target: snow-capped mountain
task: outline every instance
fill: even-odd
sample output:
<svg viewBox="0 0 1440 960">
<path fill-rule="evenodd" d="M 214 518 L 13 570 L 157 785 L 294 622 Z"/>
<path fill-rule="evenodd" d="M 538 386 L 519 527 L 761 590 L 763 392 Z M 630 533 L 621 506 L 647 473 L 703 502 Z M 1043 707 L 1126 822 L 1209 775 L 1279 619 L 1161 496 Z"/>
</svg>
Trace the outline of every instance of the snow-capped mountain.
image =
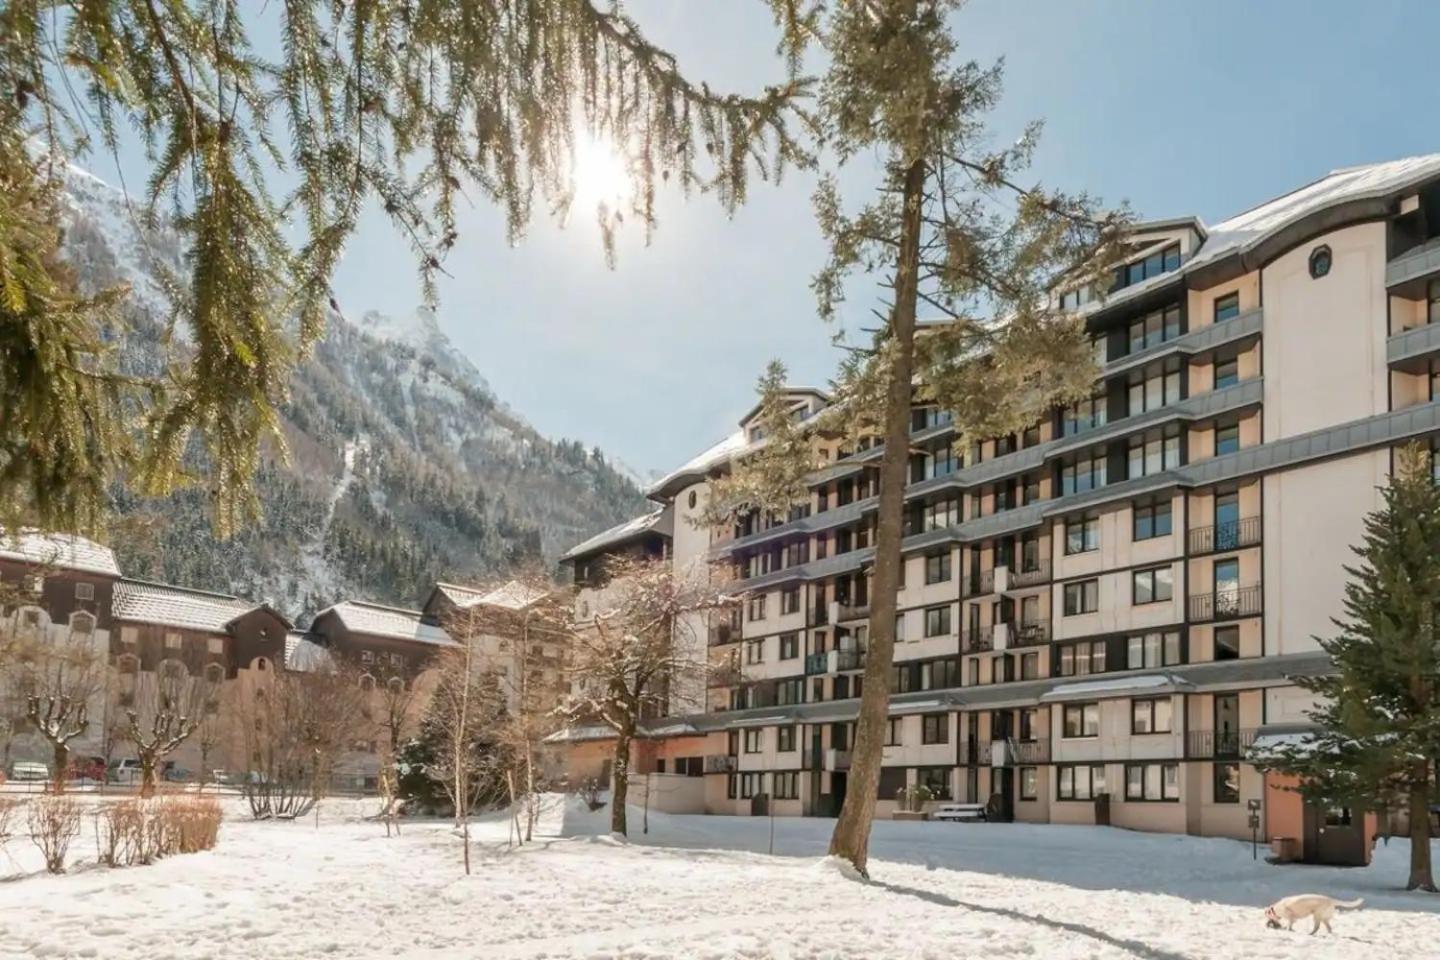
<svg viewBox="0 0 1440 960">
<path fill-rule="evenodd" d="M 432 312 L 422 309 L 407 318 L 368 312 L 354 318 L 333 317 L 325 337 L 296 375 L 284 414 L 288 458 L 271 457 L 256 479 L 265 519 L 225 543 L 212 538 L 203 492 L 185 489 L 157 502 L 117 489 L 118 531 L 112 542 L 127 575 L 266 598 L 300 618 L 343 596 L 414 605 L 433 579 L 464 579 L 498 573 L 525 556 L 556 557 L 565 548 L 644 509 L 643 499 L 632 477 L 576 441 L 547 439 L 498 400 L 476 366 L 447 339 Z M 139 206 L 99 179 L 72 167 L 64 199 L 66 255 L 88 287 L 130 283 L 130 328 L 120 346 L 123 365 L 132 371 L 158 372 L 166 358 L 186 351 L 183 329 L 167 336 L 168 302 L 162 277 L 181 274 L 182 239 L 166 225 L 142 230 Z"/>
</svg>

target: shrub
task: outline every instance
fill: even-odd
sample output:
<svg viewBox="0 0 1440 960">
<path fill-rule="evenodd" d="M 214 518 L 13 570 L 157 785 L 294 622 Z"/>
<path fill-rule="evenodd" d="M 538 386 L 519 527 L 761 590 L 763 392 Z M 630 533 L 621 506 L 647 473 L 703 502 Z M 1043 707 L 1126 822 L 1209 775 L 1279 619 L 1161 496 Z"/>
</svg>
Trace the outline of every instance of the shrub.
<svg viewBox="0 0 1440 960">
<path fill-rule="evenodd" d="M 63 873 L 65 860 L 71 841 L 80 831 L 81 807 L 76 801 L 63 795 L 46 795 L 28 804 L 28 822 L 32 841 L 42 853 L 48 872 L 56 874 Z"/>
<path fill-rule="evenodd" d="M 128 866 L 142 861 L 146 846 L 146 801 L 135 799 L 105 805 L 95 812 L 94 819 L 98 858 L 100 862 L 112 867 Z"/>
<path fill-rule="evenodd" d="M 212 849 L 216 846 L 222 817 L 220 802 L 214 797 L 187 796 L 175 795 L 160 800 L 161 818 L 165 824 L 166 852 L 191 853 Z"/>
<path fill-rule="evenodd" d="M 96 813 L 96 841 L 100 861 L 114 867 L 148 864 L 162 857 L 211 849 L 216 845 L 222 816 L 219 801 L 213 797 L 192 797 L 180 795 L 167 795 L 152 799 L 134 799 L 113 804 Z"/>
<path fill-rule="evenodd" d="M 15 830 L 19 822 L 19 814 L 24 802 L 16 798 L 0 797 L 0 849 L 15 835 Z"/>
</svg>

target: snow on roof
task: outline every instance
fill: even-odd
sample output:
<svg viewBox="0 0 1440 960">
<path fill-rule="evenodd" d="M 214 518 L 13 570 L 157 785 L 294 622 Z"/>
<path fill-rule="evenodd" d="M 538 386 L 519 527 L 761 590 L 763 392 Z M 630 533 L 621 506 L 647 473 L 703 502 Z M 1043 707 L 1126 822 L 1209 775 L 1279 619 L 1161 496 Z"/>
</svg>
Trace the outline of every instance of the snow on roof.
<svg viewBox="0 0 1440 960">
<path fill-rule="evenodd" d="M 112 604 L 112 614 L 116 619 L 157 624 L 218 633 L 225 632 L 228 623 L 261 605 L 229 595 L 141 581 L 121 579 L 115 586 Z"/>
<path fill-rule="evenodd" d="M 653 738 L 661 738 L 693 734 L 697 732 L 695 727 L 691 723 L 680 721 L 645 729 L 645 736 Z"/>
<path fill-rule="evenodd" d="M 591 726 L 567 727 L 545 737 L 544 742 L 553 743 L 598 741 L 612 739 L 616 736 L 614 730 L 607 726 L 595 725 Z"/>
<path fill-rule="evenodd" d="M 1189 682 L 1169 674 L 1147 674 L 1106 680 L 1080 682 L 1061 685 L 1041 695 L 1040 700 L 1062 700 L 1090 696 L 1100 696 L 1134 690 L 1153 690 L 1168 689 L 1173 691 L 1192 687 Z"/>
<path fill-rule="evenodd" d="M 459 608 L 463 609 L 478 605 L 499 607 L 516 610 L 529 606 L 545 596 L 548 592 L 513 579 L 499 587 L 488 591 L 451 584 L 437 583 L 435 587 L 444 594 Z"/>
<path fill-rule="evenodd" d="M 1235 252 L 1243 252 L 1287 226 L 1326 207 L 1350 201 L 1377 198 L 1414 186 L 1440 175 L 1440 153 L 1339 169 L 1305 186 L 1221 222 L 1209 230 L 1209 238 L 1186 264 L 1186 270 Z"/>
<path fill-rule="evenodd" d="M 659 507 L 651 512 L 624 522 L 602 532 L 569 549 L 559 558 L 563 561 L 594 552 L 604 548 L 621 544 L 651 531 L 657 527 L 662 519 L 665 511 L 665 507 Z"/>
<path fill-rule="evenodd" d="M 35 530 L 22 530 L 16 535 L 0 534 L 0 558 L 20 561 L 32 564 L 101 574 L 118 577 L 120 572 L 112 550 L 94 541 L 72 534 L 43 533 Z"/>
<path fill-rule="evenodd" d="M 653 483 L 646 490 L 647 495 L 654 496 L 661 493 L 664 489 L 677 480 L 692 475 L 702 476 L 714 468 L 726 463 L 735 455 L 745 450 L 748 445 L 747 436 L 745 430 L 737 430 Z"/>
<path fill-rule="evenodd" d="M 422 622 L 420 611 L 391 607 L 359 601 L 342 601 L 316 614 L 316 621 L 327 614 L 334 614 L 349 632 L 447 646 L 455 643 L 442 628 Z"/>
<path fill-rule="evenodd" d="M 334 661 L 328 648 L 319 643 L 309 634 L 292 631 L 287 634 L 285 646 L 285 667 L 290 670 L 312 672 L 321 668 L 333 666 Z"/>
</svg>

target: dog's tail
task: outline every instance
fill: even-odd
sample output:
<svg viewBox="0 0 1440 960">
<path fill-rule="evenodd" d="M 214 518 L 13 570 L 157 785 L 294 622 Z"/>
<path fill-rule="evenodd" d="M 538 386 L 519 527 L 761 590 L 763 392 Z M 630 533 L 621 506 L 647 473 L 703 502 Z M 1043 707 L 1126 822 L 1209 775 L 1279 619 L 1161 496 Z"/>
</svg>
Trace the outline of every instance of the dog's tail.
<svg viewBox="0 0 1440 960">
<path fill-rule="evenodd" d="M 1336 905 L 1338 908 L 1349 909 L 1356 909 L 1361 908 L 1364 902 L 1363 898 L 1358 898 L 1352 901 L 1336 901 Z"/>
</svg>

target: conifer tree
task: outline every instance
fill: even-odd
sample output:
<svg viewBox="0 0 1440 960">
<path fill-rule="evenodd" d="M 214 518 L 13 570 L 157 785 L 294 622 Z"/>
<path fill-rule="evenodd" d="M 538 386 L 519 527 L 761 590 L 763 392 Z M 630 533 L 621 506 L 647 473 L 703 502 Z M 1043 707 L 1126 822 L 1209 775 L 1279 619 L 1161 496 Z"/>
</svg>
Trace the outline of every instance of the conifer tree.
<svg viewBox="0 0 1440 960">
<path fill-rule="evenodd" d="M 815 196 L 817 219 L 831 250 L 813 282 L 821 315 L 830 320 L 844 300 L 847 283 L 853 274 L 875 275 L 888 295 L 871 343 L 852 348 L 839 370 L 832 413 L 815 428 L 878 438 L 884 443 L 878 466 L 879 495 L 865 676 L 846 796 L 829 849 L 864 873 L 881 765 L 891 681 L 912 402 L 930 402 L 954 413 L 958 446 L 1022 430 L 1051 408 L 1087 395 L 1096 374 L 1093 349 L 1079 320 L 1052 310 L 1055 288 L 1091 285 L 1103 291 L 1123 250 L 1128 217 L 1123 211 L 1104 211 L 1095 199 L 1021 184 L 1041 128 L 1033 123 L 1012 146 L 988 150 L 984 118 L 1001 96 L 1001 65 L 955 64 L 956 47 L 948 20 L 961 6 L 960 0 L 864 0 L 793 18 L 788 35 L 819 40 L 830 60 L 821 84 L 818 117 L 825 143 L 843 163 L 859 153 L 880 155 L 885 165 L 877 197 L 855 213 L 846 213 L 836 180 L 825 177 Z M 783 481 L 731 480 L 729 493 L 746 494 L 716 504 L 711 517 L 749 509 L 784 510 L 801 491 Z M 794 475 L 795 466 L 762 454 L 739 468 Z M 783 492 L 782 502 L 761 502 L 762 491 Z M 918 329 L 921 308 L 938 318 Z"/>
<path fill-rule="evenodd" d="M 1334 621 L 1340 632 L 1332 638 L 1316 638 L 1335 665 L 1334 674 L 1295 678 L 1298 685 L 1318 695 L 1320 705 L 1310 713 L 1319 728 L 1314 737 L 1278 746 L 1256 758 L 1257 764 L 1301 777 L 1301 794 L 1314 803 L 1372 809 L 1379 807 L 1407 809 L 1410 834 L 1410 868 L 1407 888 L 1436 892 L 1430 853 L 1429 805 L 1435 796 L 1436 763 L 1440 753 L 1440 578 L 1440 490 L 1432 479 L 1428 451 L 1414 445 L 1398 452 L 1395 472 L 1381 492 L 1384 504 L 1366 518 L 1362 543 L 1352 548 L 1360 562 L 1345 568 L 1350 578 L 1345 591 L 1343 617 Z"/>
<path fill-rule="evenodd" d="M 95 532 L 108 482 L 122 472 L 145 492 L 160 493 L 186 482 L 204 483 L 222 536 L 257 512 L 250 481 L 266 445 L 284 451 L 277 413 L 294 371 L 338 308 L 330 277 L 367 204 L 378 205 L 412 246 L 427 300 L 457 235 L 456 201 L 478 197 L 504 209 L 510 241 L 519 241 L 538 201 L 563 220 L 573 206 L 577 140 L 611 142 L 632 184 L 625 207 L 596 204 L 606 252 L 626 217 L 649 233 L 656 223 L 655 196 L 662 183 L 714 194 L 727 210 L 745 202 L 752 177 L 778 178 L 789 166 L 811 160 L 800 138 L 798 55 L 788 50 L 789 74 L 751 96 L 722 93 L 682 75 L 673 56 L 650 42 L 619 8 L 587 0 L 297 0 L 270 4 L 209 0 L 14 0 L 0 5 L 0 394 L 0 522 Z M 97 144 L 114 152 L 124 137 L 139 138 L 152 160 L 151 176 L 131 213 L 144 224 L 168 216 L 187 242 L 179 274 L 163 278 L 189 347 L 177 350 L 164 375 L 129 397 L 108 360 L 104 314 L 123 290 L 87 302 L 56 260 L 63 160 Z M 784 0 L 770 0 L 780 21 L 799 29 Z M 132 463 L 129 440 L 137 433 L 145 441 Z M 274 46 L 253 43 L 251 35 L 279 36 Z"/>
</svg>

